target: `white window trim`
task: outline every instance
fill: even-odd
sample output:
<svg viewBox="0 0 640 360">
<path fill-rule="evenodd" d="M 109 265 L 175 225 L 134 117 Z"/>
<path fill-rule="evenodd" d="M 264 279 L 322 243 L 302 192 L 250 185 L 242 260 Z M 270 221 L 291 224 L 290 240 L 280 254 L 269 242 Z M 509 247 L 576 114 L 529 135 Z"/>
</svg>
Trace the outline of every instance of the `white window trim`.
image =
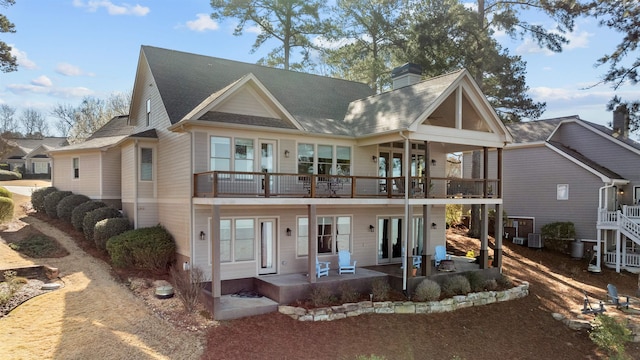
<svg viewBox="0 0 640 360">
<path fill-rule="evenodd" d="M 562 201 L 570 200 L 569 199 L 569 184 L 557 184 L 557 189 L 556 194 L 557 200 Z"/>
<path fill-rule="evenodd" d="M 235 157 L 236 153 L 235 151 L 236 139 L 249 140 L 253 141 L 253 160 L 252 158 L 253 167 L 252 172 L 257 172 L 256 169 L 259 163 L 259 157 L 260 155 L 258 147 L 259 141 L 257 138 L 239 136 L 219 135 L 209 134 L 208 139 L 208 167 L 209 171 L 217 171 L 212 169 L 211 168 L 211 138 L 213 137 L 222 138 L 226 138 L 230 139 L 230 144 L 229 171 L 236 171 L 235 166 Z"/>
<path fill-rule="evenodd" d="M 72 160 L 72 178 L 73 180 L 77 180 L 80 179 L 80 158 L 78 157 L 73 157 Z M 76 174 L 76 169 L 78 170 L 77 173 L 77 177 Z M 76 165 L 76 159 L 77 161 L 77 168 Z"/>
<path fill-rule="evenodd" d="M 336 255 L 338 254 L 337 241 L 337 227 L 338 223 L 337 221 L 339 217 L 347 217 L 350 219 L 349 228 L 349 244 L 348 248 L 351 253 L 353 251 L 354 231 L 353 233 L 354 225 L 354 218 L 353 214 L 338 214 L 334 215 L 316 215 L 316 225 L 318 224 L 317 219 L 324 217 L 330 217 L 333 219 L 332 224 L 332 236 L 333 240 L 331 253 L 318 253 L 317 256 L 325 256 Z M 308 253 L 305 255 L 300 255 L 299 248 L 299 230 L 298 226 L 300 218 L 309 218 L 306 216 L 296 216 L 295 228 L 296 232 L 296 258 L 308 258 Z M 316 242 L 318 241 L 316 236 Z"/>
<path fill-rule="evenodd" d="M 151 182 L 155 181 L 156 175 L 156 160 L 157 156 L 156 155 L 156 150 L 155 146 L 150 146 L 140 145 L 138 149 L 138 157 L 139 161 L 138 168 L 138 181 L 143 182 Z M 152 158 L 151 162 L 152 166 L 151 175 L 151 180 L 142 180 L 142 148 L 147 149 L 151 149 L 152 153 Z"/>
<path fill-rule="evenodd" d="M 244 217 L 241 216 L 237 217 L 224 217 L 219 220 L 228 220 L 231 222 L 230 235 L 230 261 L 224 261 L 220 258 L 221 264 L 235 264 L 253 262 L 257 261 L 259 241 L 259 234 L 258 225 L 259 217 Z M 253 246 L 253 259 L 241 260 L 235 260 L 236 256 L 235 253 L 236 231 L 235 225 L 237 220 L 253 220 L 254 229 Z"/>
<path fill-rule="evenodd" d="M 318 167 L 319 163 L 318 158 L 318 146 L 332 146 L 332 159 L 331 170 L 329 175 L 336 175 L 337 171 L 338 165 L 337 153 L 338 147 L 344 147 L 350 149 L 349 170 L 349 174 L 353 176 L 354 153 L 353 146 L 349 145 L 329 144 L 319 143 L 304 142 L 296 143 L 296 155 L 295 159 L 296 163 L 296 169 L 298 168 L 299 162 L 299 145 L 312 145 L 314 150 L 313 167 L 313 174 L 318 175 Z"/>
</svg>

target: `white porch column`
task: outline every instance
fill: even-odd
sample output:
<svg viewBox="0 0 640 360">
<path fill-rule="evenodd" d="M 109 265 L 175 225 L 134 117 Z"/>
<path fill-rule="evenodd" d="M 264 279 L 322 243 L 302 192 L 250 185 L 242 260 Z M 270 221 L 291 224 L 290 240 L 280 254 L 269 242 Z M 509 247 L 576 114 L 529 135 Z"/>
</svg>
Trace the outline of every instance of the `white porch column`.
<svg viewBox="0 0 640 360">
<path fill-rule="evenodd" d="M 316 267 L 316 258 L 318 253 L 317 248 L 317 212 L 316 205 L 308 205 L 308 266 L 309 282 L 314 284 L 317 280 Z"/>
<path fill-rule="evenodd" d="M 616 230 L 616 272 L 620 273 L 621 267 L 621 253 L 620 249 L 621 245 L 621 235 L 619 230 Z"/>
<path fill-rule="evenodd" d="M 597 233 L 596 252 L 596 265 L 598 269 L 602 269 L 601 265 L 602 245 L 602 231 L 604 230 L 598 230 Z"/>
</svg>

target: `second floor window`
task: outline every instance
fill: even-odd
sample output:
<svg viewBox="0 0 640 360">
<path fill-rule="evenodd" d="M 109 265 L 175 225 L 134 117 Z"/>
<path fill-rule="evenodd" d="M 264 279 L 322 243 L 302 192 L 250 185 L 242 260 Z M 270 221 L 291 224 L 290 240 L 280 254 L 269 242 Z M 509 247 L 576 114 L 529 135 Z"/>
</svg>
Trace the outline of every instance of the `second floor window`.
<svg viewBox="0 0 640 360">
<path fill-rule="evenodd" d="M 146 104 L 146 126 L 149 126 L 150 124 L 151 103 L 151 100 L 149 99 L 147 99 Z"/>
<path fill-rule="evenodd" d="M 229 171 L 231 164 L 231 159 L 230 138 L 226 137 L 218 137 L 212 136 L 210 140 L 211 144 L 210 153 L 210 170 L 215 171 Z"/>
<path fill-rule="evenodd" d="M 306 144 L 298 144 L 298 174 L 328 174 L 343 175 L 347 176 L 351 174 L 351 148 L 347 146 L 342 146 Z"/>
</svg>

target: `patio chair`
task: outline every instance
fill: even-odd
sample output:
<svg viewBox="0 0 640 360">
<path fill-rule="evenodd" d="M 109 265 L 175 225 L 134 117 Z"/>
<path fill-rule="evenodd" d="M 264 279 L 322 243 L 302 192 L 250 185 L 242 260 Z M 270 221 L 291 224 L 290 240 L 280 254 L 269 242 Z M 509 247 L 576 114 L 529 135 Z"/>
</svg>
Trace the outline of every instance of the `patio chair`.
<svg viewBox="0 0 640 360">
<path fill-rule="evenodd" d="M 435 248 L 435 254 L 434 259 L 436 268 L 438 266 L 439 266 L 441 261 L 444 260 L 451 260 L 451 256 L 446 253 L 446 247 L 442 245 L 437 245 Z"/>
<path fill-rule="evenodd" d="M 422 257 L 419 255 L 412 255 L 412 262 L 413 268 L 420 268 L 422 263 Z M 403 269 L 405 260 L 404 261 L 405 253 L 404 248 L 402 248 L 402 256 L 403 258 L 402 263 L 400 268 Z"/>
<path fill-rule="evenodd" d="M 599 307 L 593 307 L 585 290 L 583 290 L 584 297 L 583 304 L 583 309 L 581 310 L 582 314 L 592 314 L 597 315 L 602 313 L 606 311 L 606 310 L 602 301 L 599 301 Z"/>
<path fill-rule="evenodd" d="M 350 252 L 346 250 L 341 250 L 338 252 L 339 266 L 339 274 L 348 273 L 355 274 L 356 266 L 356 261 L 351 262 L 350 256 L 351 256 Z"/>
<path fill-rule="evenodd" d="M 329 270 L 330 262 L 320 262 L 316 255 L 316 274 L 318 278 L 329 275 Z"/>
<path fill-rule="evenodd" d="M 618 309 L 623 308 L 628 309 L 629 307 L 629 296 L 625 295 L 619 295 L 616 286 L 612 284 L 608 284 L 607 287 L 608 293 L 608 297 L 612 299 L 611 300 L 612 304 L 616 306 Z M 626 301 L 622 301 L 622 298 L 626 298 Z"/>
</svg>

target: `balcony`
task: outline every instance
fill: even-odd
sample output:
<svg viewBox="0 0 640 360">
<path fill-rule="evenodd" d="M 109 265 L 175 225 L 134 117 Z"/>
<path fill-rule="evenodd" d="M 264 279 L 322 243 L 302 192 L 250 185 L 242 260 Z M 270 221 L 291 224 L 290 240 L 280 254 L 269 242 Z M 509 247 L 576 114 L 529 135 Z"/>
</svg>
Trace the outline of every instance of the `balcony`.
<svg viewBox="0 0 640 360">
<path fill-rule="evenodd" d="M 295 198 L 405 198 L 405 177 L 380 177 L 300 174 L 250 172 L 214 171 L 194 174 L 194 197 L 203 198 L 219 198 L 223 197 L 230 198 L 262 197 Z M 408 192 L 408 197 L 413 199 L 428 198 L 434 199 L 457 198 L 499 198 L 501 194 L 493 189 L 500 189 L 500 180 L 492 179 L 476 179 L 444 178 L 432 177 L 428 179 L 424 177 L 411 177 Z"/>
</svg>

